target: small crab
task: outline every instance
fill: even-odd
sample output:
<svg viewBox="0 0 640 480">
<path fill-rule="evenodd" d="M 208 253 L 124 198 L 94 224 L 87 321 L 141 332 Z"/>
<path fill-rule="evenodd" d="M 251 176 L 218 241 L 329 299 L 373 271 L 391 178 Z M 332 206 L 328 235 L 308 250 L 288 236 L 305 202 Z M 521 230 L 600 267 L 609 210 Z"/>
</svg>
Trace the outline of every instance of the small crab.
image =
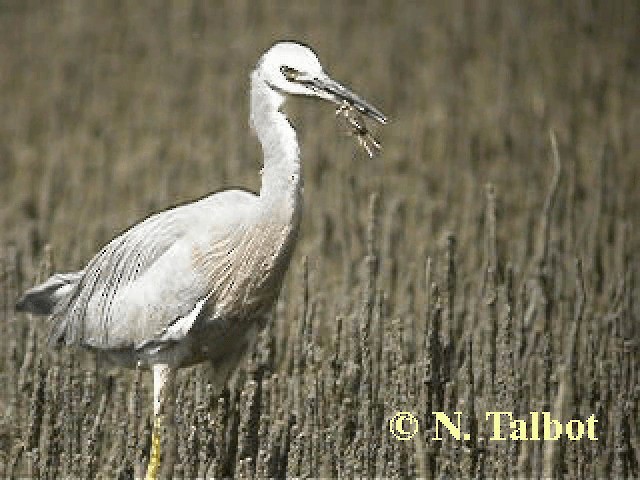
<svg viewBox="0 0 640 480">
<path fill-rule="evenodd" d="M 363 117 L 357 109 L 352 104 L 345 100 L 336 110 L 336 115 L 345 119 L 345 122 L 350 134 L 355 136 L 357 138 L 358 142 L 366 152 L 371 159 L 381 150 L 381 145 L 371 134 L 368 129 Z"/>
</svg>

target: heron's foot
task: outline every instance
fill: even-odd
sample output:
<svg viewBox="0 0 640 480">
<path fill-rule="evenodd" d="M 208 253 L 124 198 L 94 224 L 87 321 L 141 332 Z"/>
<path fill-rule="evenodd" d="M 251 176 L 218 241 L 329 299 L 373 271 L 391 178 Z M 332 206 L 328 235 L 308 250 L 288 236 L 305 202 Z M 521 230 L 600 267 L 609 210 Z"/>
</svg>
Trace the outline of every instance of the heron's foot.
<svg viewBox="0 0 640 480">
<path fill-rule="evenodd" d="M 151 450 L 145 480 L 157 480 L 161 459 L 161 445 L 162 415 L 154 415 L 154 423 L 152 431 L 152 435 Z"/>
</svg>

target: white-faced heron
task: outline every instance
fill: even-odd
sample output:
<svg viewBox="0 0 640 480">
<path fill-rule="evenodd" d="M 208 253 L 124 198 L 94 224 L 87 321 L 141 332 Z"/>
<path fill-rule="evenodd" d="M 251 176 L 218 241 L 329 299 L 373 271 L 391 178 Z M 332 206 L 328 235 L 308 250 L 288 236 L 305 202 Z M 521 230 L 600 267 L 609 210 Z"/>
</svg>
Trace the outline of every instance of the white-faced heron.
<svg viewBox="0 0 640 480">
<path fill-rule="evenodd" d="M 154 426 L 151 457 L 147 473 L 148 478 L 155 478 L 159 465 L 159 425 L 163 403 L 172 400 L 176 369 L 207 360 L 224 377 L 235 367 L 277 297 L 295 245 L 300 223 L 302 203 L 302 185 L 299 149 L 295 131 L 280 110 L 288 94 L 316 97 L 338 104 L 349 120 L 368 152 L 365 128 L 360 113 L 385 124 L 386 118 L 381 112 L 342 85 L 327 77 L 312 49 L 294 42 L 279 42 L 264 53 L 251 75 L 250 100 L 250 120 L 262 146 L 264 161 L 260 194 L 235 189 L 218 192 L 195 202 L 166 210 L 148 217 L 109 242 L 81 271 L 54 275 L 45 282 L 28 290 L 16 305 L 18 310 L 51 316 L 50 345 L 78 345 L 105 355 L 117 364 L 134 368 L 140 364 L 153 370 Z"/>
</svg>

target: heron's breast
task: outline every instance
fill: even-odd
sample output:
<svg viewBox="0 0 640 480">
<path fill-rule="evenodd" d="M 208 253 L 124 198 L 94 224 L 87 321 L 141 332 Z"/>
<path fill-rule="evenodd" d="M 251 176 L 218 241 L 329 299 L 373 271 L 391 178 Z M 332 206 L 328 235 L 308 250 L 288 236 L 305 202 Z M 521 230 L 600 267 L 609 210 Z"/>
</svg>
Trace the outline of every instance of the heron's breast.
<svg viewBox="0 0 640 480">
<path fill-rule="evenodd" d="M 215 309 L 216 315 L 246 316 L 260 313 L 270 308 L 278 294 L 292 254 L 297 235 L 297 225 L 285 225 L 274 223 L 264 223 L 240 228 L 224 239 L 215 241 L 209 244 L 194 246 L 192 250 L 192 264 L 195 270 L 205 276 Z"/>
</svg>

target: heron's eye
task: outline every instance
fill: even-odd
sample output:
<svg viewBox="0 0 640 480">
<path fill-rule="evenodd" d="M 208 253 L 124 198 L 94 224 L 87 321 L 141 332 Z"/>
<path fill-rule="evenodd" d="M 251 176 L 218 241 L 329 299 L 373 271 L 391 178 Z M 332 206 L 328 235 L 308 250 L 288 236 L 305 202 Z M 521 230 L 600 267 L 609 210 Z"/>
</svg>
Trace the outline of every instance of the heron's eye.
<svg viewBox="0 0 640 480">
<path fill-rule="evenodd" d="M 287 81 L 295 81 L 299 75 L 300 73 L 299 71 L 293 68 L 284 65 L 280 67 L 280 70 L 285 77 Z"/>
</svg>

